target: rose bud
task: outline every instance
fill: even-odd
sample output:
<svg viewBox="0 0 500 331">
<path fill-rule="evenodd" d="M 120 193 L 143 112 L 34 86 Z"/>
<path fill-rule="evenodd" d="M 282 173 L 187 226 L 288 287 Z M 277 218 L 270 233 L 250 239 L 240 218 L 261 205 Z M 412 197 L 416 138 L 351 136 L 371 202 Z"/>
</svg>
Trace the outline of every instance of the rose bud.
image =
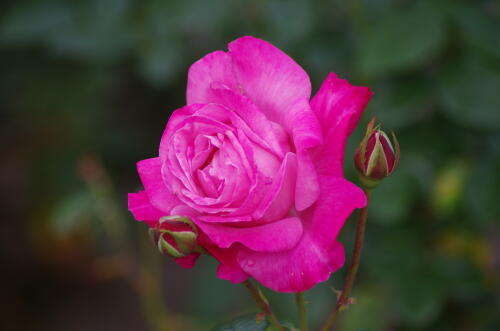
<svg viewBox="0 0 500 331">
<path fill-rule="evenodd" d="M 161 253 L 174 258 L 175 259 L 185 257 L 193 253 L 198 251 L 197 239 L 198 235 L 196 228 L 189 218 L 178 216 L 169 216 L 161 218 L 157 226 L 149 229 L 149 233 L 150 237 Z"/>
<path fill-rule="evenodd" d="M 385 132 L 380 129 L 380 125 L 375 126 L 375 117 L 368 124 L 365 136 L 357 149 L 354 160 L 356 168 L 363 184 L 367 188 L 373 188 L 384 178 L 392 174 L 399 164 L 400 154 L 399 144 L 393 132 L 392 135 L 393 144 Z"/>
</svg>

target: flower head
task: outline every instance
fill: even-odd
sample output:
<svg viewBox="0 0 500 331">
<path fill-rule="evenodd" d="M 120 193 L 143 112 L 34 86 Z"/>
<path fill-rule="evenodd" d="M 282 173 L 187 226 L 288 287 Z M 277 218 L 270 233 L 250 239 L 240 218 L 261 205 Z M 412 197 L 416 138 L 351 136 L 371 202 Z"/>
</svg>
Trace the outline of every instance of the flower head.
<svg viewBox="0 0 500 331">
<path fill-rule="evenodd" d="M 368 88 L 355 86 L 331 73 L 311 100 L 311 82 L 305 71 L 287 55 L 266 41 L 251 37 L 242 37 L 230 43 L 228 52 L 216 51 L 207 55 L 192 65 L 188 73 L 186 106 L 174 111 L 168 122 L 160 143 L 159 156 L 138 162 L 138 171 L 145 189 L 141 192 L 129 194 L 129 208 L 136 218 L 147 223 L 153 230 L 154 237 L 162 240 L 160 249 L 171 255 L 185 256 L 193 246 L 182 247 L 185 237 L 169 230 L 164 232 L 165 215 L 180 215 L 191 220 L 198 232 L 197 244 L 221 263 L 216 274 L 236 284 L 252 277 L 271 289 L 282 292 L 303 291 L 326 279 L 344 263 L 343 247 L 336 238 L 344 222 L 353 210 L 365 206 L 366 198 L 362 190 L 343 178 L 343 161 L 345 142 L 355 126 L 372 94 Z M 190 267 L 195 264 L 197 251 L 174 261 Z M 195 240 L 192 232 L 188 241 Z"/>
</svg>

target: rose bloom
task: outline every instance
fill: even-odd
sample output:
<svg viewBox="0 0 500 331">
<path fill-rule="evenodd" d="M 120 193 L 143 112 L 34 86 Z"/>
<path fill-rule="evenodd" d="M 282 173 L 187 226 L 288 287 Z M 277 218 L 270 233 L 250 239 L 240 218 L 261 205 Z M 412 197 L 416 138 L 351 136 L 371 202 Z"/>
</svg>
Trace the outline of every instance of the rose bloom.
<svg viewBox="0 0 500 331">
<path fill-rule="evenodd" d="M 329 278 L 330 274 L 344 264 L 344 250 L 337 237 L 345 221 L 355 208 L 365 207 L 366 198 L 362 190 L 343 178 L 343 159 L 346 140 L 354 128 L 372 94 L 368 88 L 353 86 L 331 73 L 311 100 L 311 81 L 305 71 L 287 55 L 266 41 L 246 36 L 229 43 L 229 52 L 214 51 L 192 65 L 188 74 L 186 106 L 173 112 L 161 139 L 158 157 L 142 160 L 136 165 L 145 190 L 128 195 L 129 209 L 137 219 L 154 228 L 162 216 L 177 215 L 189 217 L 199 230 L 198 244 L 220 262 L 217 272 L 219 278 L 238 283 L 252 277 L 270 289 L 281 292 L 303 291 Z M 199 254 L 193 253 L 175 261 L 184 267 L 192 267 Z"/>
</svg>

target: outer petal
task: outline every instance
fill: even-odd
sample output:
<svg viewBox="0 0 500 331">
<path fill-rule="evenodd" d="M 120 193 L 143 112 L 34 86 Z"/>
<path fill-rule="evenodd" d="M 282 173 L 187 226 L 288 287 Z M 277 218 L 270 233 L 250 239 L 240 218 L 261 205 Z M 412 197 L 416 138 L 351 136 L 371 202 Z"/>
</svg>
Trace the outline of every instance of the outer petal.
<svg viewBox="0 0 500 331">
<path fill-rule="evenodd" d="M 238 39 L 230 43 L 228 47 L 234 66 L 234 71 L 245 95 L 249 97 L 269 119 L 279 123 L 282 118 L 286 115 L 285 112 L 289 105 L 297 99 L 303 97 L 309 99 L 311 91 L 311 86 L 309 78 L 305 71 L 287 55 L 271 44 L 267 42 L 253 37 L 247 36 Z"/>
<path fill-rule="evenodd" d="M 237 262 L 236 257 L 236 253 L 239 248 L 233 247 L 226 249 L 221 249 L 215 246 L 207 246 L 206 248 L 212 256 L 214 256 L 220 263 L 220 264 L 217 270 L 217 275 L 220 279 L 227 280 L 234 284 L 240 283 L 248 279 L 249 275 L 244 272 L 241 268 Z"/>
<path fill-rule="evenodd" d="M 238 85 L 233 70 L 231 58 L 228 54 L 222 51 L 216 51 L 207 55 L 192 65 L 188 73 L 187 94 L 187 103 L 188 105 L 197 103 L 204 104 L 218 101 L 216 97 L 215 97 L 211 88 L 212 85 L 224 85 L 231 89 L 239 90 L 237 88 Z"/>
<path fill-rule="evenodd" d="M 356 125 L 365 107 L 372 95 L 371 91 L 365 87 L 352 86 L 346 80 L 340 79 L 332 72 L 327 78 L 320 89 L 311 101 L 311 106 L 321 124 L 325 143 L 313 151 L 313 159 L 319 174 L 326 175 L 343 176 L 343 162 L 345 145 L 347 138 L 351 133 Z"/>
<path fill-rule="evenodd" d="M 160 218 L 167 215 L 166 213 L 161 211 L 157 209 L 151 204 L 149 199 L 147 195 L 144 191 L 141 191 L 137 193 L 128 193 L 128 209 L 134 216 L 138 221 L 144 221 L 150 225 L 157 223 Z"/>
<path fill-rule="evenodd" d="M 316 284 L 327 280 L 332 272 L 336 270 L 342 266 L 344 262 L 344 251 L 342 245 L 336 241 L 330 250 L 326 250 L 319 248 L 313 239 L 308 234 L 304 234 L 296 247 L 288 251 L 273 253 L 260 253 L 252 251 L 248 249 L 241 249 L 238 253 L 237 260 L 243 270 L 265 286 L 275 291 L 282 292 L 296 292 L 308 290 Z"/>
<path fill-rule="evenodd" d="M 186 269 L 189 269 L 195 266 L 197 260 L 200 255 L 199 253 L 192 253 L 187 256 L 180 258 L 174 259 L 175 262 L 180 266 Z"/>
<path fill-rule="evenodd" d="M 327 248 L 335 241 L 345 221 L 355 208 L 363 208 L 366 204 L 366 197 L 363 191 L 358 187 L 345 179 L 331 176 L 320 176 L 319 180 L 321 193 L 320 194 L 321 198 L 310 208 L 301 213 L 300 216 L 305 222 L 308 232 L 314 240 L 317 245 Z"/>
<path fill-rule="evenodd" d="M 153 158 L 140 161 L 137 164 L 138 172 L 145 189 L 147 195 L 151 203 L 155 208 L 168 214 L 173 207 L 180 203 L 177 197 L 170 192 L 164 183 L 161 172 L 161 163 L 160 158 Z"/>
<path fill-rule="evenodd" d="M 249 227 L 235 227 L 211 223 L 207 223 L 198 221 L 196 223 L 212 242 L 221 248 L 227 248 L 237 242 L 255 251 L 264 252 L 273 252 L 287 250 L 291 249 L 296 245 L 302 234 L 302 224 L 300 219 L 296 217 L 292 217 L 261 225 Z"/>
<path fill-rule="evenodd" d="M 315 204 L 300 215 L 304 225 L 304 233 L 297 246 L 288 251 L 272 253 L 262 253 L 242 248 L 238 254 L 238 262 L 244 271 L 255 278 L 264 285 L 276 291 L 283 292 L 294 292 L 307 290 L 318 283 L 327 280 L 330 274 L 342 266 L 344 262 L 344 255 L 342 245 L 336 242 L 336 238 L 346 219 L 355 208 L 360 208 L 366 206 L 366 198 L 361 189 L 342 178 L 329 176 L 320 178 L 321 198 Z"/>
</svg>

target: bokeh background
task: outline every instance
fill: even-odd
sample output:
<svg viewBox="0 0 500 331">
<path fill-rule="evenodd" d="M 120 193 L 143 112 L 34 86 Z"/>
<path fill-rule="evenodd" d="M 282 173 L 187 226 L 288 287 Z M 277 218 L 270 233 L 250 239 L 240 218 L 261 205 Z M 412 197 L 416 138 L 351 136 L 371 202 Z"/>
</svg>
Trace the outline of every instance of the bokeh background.
<svg viewBox="0 0 500 331">
<path fill-rule="evenodd" d="M 341 317 L 338 331 L 373 330 L 500 330 L 500 1 L 460 0 L 321 0 L 309 1 L 261 0 L 85 0 L 3 0 L 0 15 L 0 137 L 2 144 L 0 168 L 1 239 L 0 244 L 0 330 L 152 330 L 208 330 L 218 322 L 256 310 L 244 288 L 215 278 L 216 263 L 203 257 L 195 269 L 185 271 L 160 254 L 148 243 L 146 226 L 134 221 L 126 208 L 126 194 L 141 188 L 134 162 L 156 155 L 159 140 L 171 111 L 184 105 L 187 70 L 192 62 L 215 49 L 225 49 L 228 42 L 247 33 L 265 39 L 286 51 L 309 72 L 315 91 L 330 70 L 357 84 L 370 86 L 375 94 L 347 148 L 345 167 L 347 177 L 356 181 L 351 160 L 367 119 L 374 115 L 400 138 L 402 153 L 401 168 L 375 191 L 367 232 L 367 239 L 355 293 L 358 303 Z M 312 323 L 317 326 L 335 301 L 332 287 L 341 288 L 344 270 L 307 294 Z M 295 311 L 292 295 L 266 292 L 279 316 L 294 322 Z M 351 251 L 354 224 L 352 218 L 342 232 L 342 240 Z"/>
</svg>

